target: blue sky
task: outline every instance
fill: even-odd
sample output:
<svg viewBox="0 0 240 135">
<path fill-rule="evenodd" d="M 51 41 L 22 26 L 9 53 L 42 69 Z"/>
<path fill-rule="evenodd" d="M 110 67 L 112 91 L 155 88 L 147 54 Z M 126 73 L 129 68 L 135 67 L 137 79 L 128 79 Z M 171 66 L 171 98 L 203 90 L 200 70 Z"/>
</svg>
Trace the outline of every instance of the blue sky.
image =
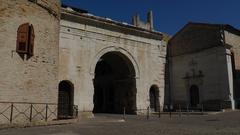
<svg viewBox="0 0 240 135">
<path fill-rule="evenodd" d="M 181 28 L 189 21 L 193 22 L 214 23 L 220 23 L 229 24 L 239 29 L 240 27 L 240 0 L 62 0 L 63 4 L 72 6 L 87 10 L 92 14 L 99 16 L 106 17 L 122 22 L 126 22 L 131 23 L 132 17 L 134 14 L 139 13 L 142 20 L 146 20 L 146 15 L 149 10 L 153 10 L 154 17 L 154 21 L 155 29 L 159 31 L 167 33 L 171 35 L 175 34 Z"/>
</svg>

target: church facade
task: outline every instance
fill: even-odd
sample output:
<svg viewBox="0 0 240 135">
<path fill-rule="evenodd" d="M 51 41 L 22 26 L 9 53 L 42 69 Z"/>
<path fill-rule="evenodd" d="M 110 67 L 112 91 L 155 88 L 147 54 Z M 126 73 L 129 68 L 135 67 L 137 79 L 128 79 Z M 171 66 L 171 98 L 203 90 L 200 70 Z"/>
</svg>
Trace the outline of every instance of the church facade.
<svg viewBox="0 0 240 135">
<path fill-rule="evenodd" d="M 169 42 L 168 48 L 169 74 L 170 81 L 169 82 L 169 95 L 171 104 L 176 106 L 181 105 L 182 107 L 203 108 L 207 110 L 220 110 L 228 108 L 236 109 L 239 97 L 239 60 L 240 32 L 239 30 L 229 25 L 196 23 L 188 23 L 185 27 L 176 34 Z"/>
</svg>

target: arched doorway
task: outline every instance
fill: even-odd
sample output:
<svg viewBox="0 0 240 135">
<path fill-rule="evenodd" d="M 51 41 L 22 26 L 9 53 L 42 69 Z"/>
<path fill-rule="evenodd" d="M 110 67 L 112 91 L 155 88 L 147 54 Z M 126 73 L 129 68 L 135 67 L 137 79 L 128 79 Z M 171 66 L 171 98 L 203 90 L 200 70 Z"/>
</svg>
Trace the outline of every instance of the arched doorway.
<svg viewBox="0 0 240 135">
<path fill-rule="evenodd" d="M 155 112 L 158 112 L 160 108 L 159 93 L 159 89 L 156 85 L 152 85 L 154 86 L 151 86 L 149 93 L 150 103 L 150 109 Z"/>
<path fill-rule="evenodd" d="M 68 118 L 72 118 L 73 116 L 73 106 L 74 88 L 73 84 L 69 81 L 62 81 L 59 83 L 59 87 L 58 102 L 58 118 L 61 119 Z"/>
<path fill-rule="evenodd" d="M 192 85 L 190 88 L 190 103 L 191 107 L 197 107 L 197 106 L 199 103 L 199 89 L 197 85 Z"/>
<path fill-rule="evenodd" d="M 98 60 L 95 70 L 94 87 L 94 107 L 93 112 L 96 113 L 123 113 L 124 107 L 126 112 L 126 113 L 131 114 L 135 113 L 136 109 L 136 88 L 135 71 L 133 66 L 131 62 L 126 56 L 119 52 L 109 52 L 105 54 Z"/>
</svg>

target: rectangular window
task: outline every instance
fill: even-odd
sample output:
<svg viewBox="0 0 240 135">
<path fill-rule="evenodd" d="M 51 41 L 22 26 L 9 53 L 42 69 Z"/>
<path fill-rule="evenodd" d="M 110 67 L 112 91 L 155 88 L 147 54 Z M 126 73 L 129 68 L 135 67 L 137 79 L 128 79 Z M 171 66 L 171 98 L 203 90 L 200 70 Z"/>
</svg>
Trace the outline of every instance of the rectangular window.
<svg viewBox="0 0 240 135">
<path fill-rule="evenodd" d="M 34 48 L 34 38 L 35 38 L 33 25 L 29 25 L 29 23 L 25 23 L 25 24 L 20 25 L 17 32 L 17 41 L 16 52 L 22 54 L 27 54 L 31 56 L 33 56 Z"/>
<path fill-rule="evenodd" d="M 23 25 L 19 26 L 17 36 L 17 44 L 16 51 L 19 53 L 27 53 L 28 51 L 28 45 L 29 29 L 29 25 L 28 23 L 24 23 L 26 24 L 21 24 Z"/>
</svg>

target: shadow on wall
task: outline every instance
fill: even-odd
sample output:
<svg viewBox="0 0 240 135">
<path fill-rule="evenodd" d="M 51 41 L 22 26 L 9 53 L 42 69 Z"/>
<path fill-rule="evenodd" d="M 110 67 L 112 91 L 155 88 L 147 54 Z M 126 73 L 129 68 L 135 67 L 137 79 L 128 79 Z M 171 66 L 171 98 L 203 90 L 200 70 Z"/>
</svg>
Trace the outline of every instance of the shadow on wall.
<svg viewBox="0 0 240 135">
<path fill-rule="evenodd" d="M 238 108 L 239 110 L 240 106 L 240 70 L 235 70 L 234 74 L 233 72 L 234 78 L 234 93 L 235 97 L 234 97 L 236 101 L 236 108 Z"/>
<path fill-rule="evenodd" d="M 167 45 L 167 52 L 166 56 L 165 71 L 165 81 L 164 96 L 164 105 L 163 103 L 164 107 L 166 105 L 170 105 L 171 103 L 171 99 L 170 94 L 171 96 L 170 87 L 170 70 L 169 55 L 169 45 Z"/>
<path fill-rule="evenodd" d="M 95 71 L 94 86 L 94 95 L 93 99 L 94 105 L 93 113 L 113 113 L 122 114 L 124 110 L 129 114 L 135 114 L 136 112 L 136 91 L 137 93 L 136 87 L 135 70 L 132 63 L 131 62 L 127 57 L 119 52 L 108 52 L 101 57 L 97 63 Z"/>
</svg>

